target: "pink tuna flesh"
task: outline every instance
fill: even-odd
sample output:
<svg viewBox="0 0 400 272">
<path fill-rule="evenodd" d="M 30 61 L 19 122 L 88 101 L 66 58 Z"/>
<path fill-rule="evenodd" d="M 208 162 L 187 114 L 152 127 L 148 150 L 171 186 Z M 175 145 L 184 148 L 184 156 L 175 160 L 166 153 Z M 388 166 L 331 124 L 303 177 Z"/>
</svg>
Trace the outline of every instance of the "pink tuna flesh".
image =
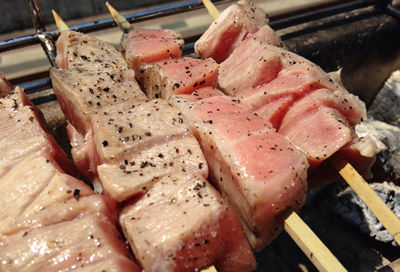
<svg viewBox="0 0 400 272">
<path fill-rule="evenodd" d="M 210 121 L 196 122 L 196 126 L 202 147 L 209 164 L 210 174 L 216 185 L 227 199 L 241 219 L 251 246 L 257 251 L 269 243 L 279 234 L 283 227 L 283 221 L 291 211 L 298 211 L 304 202 L 307 188 L 306 174 L 308 164 L 303 155 L 296 147 L 289 143 L 285 137 L 275 132 L 265 120 L 252 114 L 236 113 L 216 114 Z"/>
<path fill-rule="evenodd" d="M 203 34 L 195 44 L 195 50 L 199 55 L 203 59 L 210 57 L 220 63 L 226 59 L 237 45 L 250 33 L 255 33 L 260 28 L 268 23 L 268 19 L 266 13 L 262 9 L 247 1 L 239 1 L 239 2 L 231 5 L 226 9 L 220 13 L 218 17 Z"/>
<path fill-rule="evenodd" d="M 144 68 L 144 65 L 153 63 L 167 59 L 180 58 L 182 55 L 182 48 L 184 44 L 184 41 L 181 34 L 175 31 L 164 29 L 134 29 L 123 36 L 121 44 L 124 51 L 126 61 L 130 68 L 134 70 L 137 76 L 140 75 L 140 70 Z"/>
<path fill-rule="evenodd" d="M 186 57 L 185 58 L 179 59 L 162 61 L 148 66 L 144 69 L 143 76 L 143 80 L 142 84 L 145 92 L 150 99 L 157 98 L 167 98 L 174 94 L 189 94 L 198 89 L 209 86 L 212 87 L 216 87 L 218 74 L 218 66 L 213 59 L 209 59 L 203 60 Z"/>
<path fill-rule="evenodd" d="M 162 178 L 150 188 L 147 194 L 138 199 L 127 204 L 121 212 L 120 223 L 138 260 L 146 271 L 192 271 L 199 270 L 214 263 L 218 271 L 253 271 L 256 265 L 254 257 L 244 235 L 238 219 L 228 207 L 222 198 L 203 177 L 184 174 L 172 174 Z"/>
</svg>

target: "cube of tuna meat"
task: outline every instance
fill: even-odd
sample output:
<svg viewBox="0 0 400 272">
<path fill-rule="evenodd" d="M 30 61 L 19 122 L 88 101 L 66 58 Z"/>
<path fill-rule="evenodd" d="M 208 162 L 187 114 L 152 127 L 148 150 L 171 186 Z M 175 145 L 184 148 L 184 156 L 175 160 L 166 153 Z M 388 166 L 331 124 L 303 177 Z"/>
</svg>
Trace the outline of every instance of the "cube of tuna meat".
<svg viewBox="0 0 400 272">
<path fill-rule="evenodd" d="M 246 89 L 241 92 L 237 96 L 241 101 L 250 107 L 254 111 L 267 104 L 285 97 L 291 97 L 295 100 L 297 100 L 311 92 L 317 89 L 326 88 L 334 91 L 340 88 L 339 86 L 334 84 L 327 74 L 314 64 L 308 63 L 297 63 L 280 71 L 276 78 L 267 83 Z"/>
<path fill-rule="evenodd" d="M 135 71 L 137 77 L 141 75 L 140 70 L 144 68 L 145 65 L 167 59 L 180 58 L 182 55 L 182 50 L 184 43 L 184 41 L 181 34 L 173 30 L 161 29 L 134 29 L 123 35 L 121 43 L 124 52 L 126 63 L 127 61 L 129 67 Z"/>
<path fill-rule="evenodd" d="M 7 196 L 0 199 L 0 216 L 2 223 L 1 229 L 4 229 L 12 233 L 15 222 L 20 215 L 27 215 L 38 212 L 54 202 L 62 201 L 73 197 L 73 191 L 78 189 L 84 196 L 93 192 L 81 182 L 77 181 L 68 175 L 60 173 L 57 165 L 53 165 L 45 151 L 38 151 L 31 154 L 27 154 L 23 157 L 7 165 L 7 170 L 2 167 L 2 171 L 0 191 Z"/>
<path fill-rule="evenodd" d="M 217 84 L 218 70 L 218 66 L 213 59 L 207 59 L 203 60 L 184 57 L 185 58 L 168 60 L 155 63 L 146 67 L 143 72 L 143 88 L 147 95 L 150 99 L 157 98 L 167 98 L 173 94 L 189 94 L 198 89 L 209 86 L 215 88 Z"/>
<path fill-rule="evenodd" d="M 84 139 L 79 138 L 79 134 L 70 142 L 77 143 L 77 152 L 72 152 L 76 163 L 81 163 L 79 168 L 83 169 L 87 167 L 86 172 L 95 173 L 104 188 L 104 192 L 117 201 L 123 201 L 136 194 L 141 194 L 147 190 L 151 184 L 161 177 L 173 172 L 191 172 L 206 176 L 208 175 L 208 168 L 200 147 L 190 131 L 189 125 L 185 122 L 181 113 L 170 106 L 166 100 L 156 99 L 148 102 L 134 104 L 133 108 L 124 111 L 117 109 L 107 111 L 106 115 L 98 115 L 93 117 L 91 125 L 91 136 Z M 74 133 L 73 126 L 69 128 Z"/>
<path fill-rule="evenodd" d="M 269 82 L 278 77 L 281 72 L 293 65 L 302 64 L 307 71 L 313 69 L 321 69 L 306 59 L 298 55 L 278 47 L 269 44 L 254 36 L 250 36 L 240 44 L 224 62 L 220 64 L 220 73 L 218 79 L 218 84 L 222 91 L 229 95 L 236 96 L 251 89 Z M 300 70 L 296 68 L 297 72 Z"/>
<path fill-rule="evenodd" d="M 48 153 L 48 157 L 55 161 L 63 170 L 72 175 L 76 175 L 76 170 L 72 162 L 66 156 L 64 152 L 58 145 L 52 135 L 47 132 L 43 116 L 39 110 L 31 103 L 21 88 L 17 87 L 0 101 L 0 140 L 1 146 L 0 165 L 6 164 L 16 158 L 21 157 L 26 154 L 40 150 L 44 150 Z"/>
<path fill-rule="evenodd" d="M 57 40 L 56 44 L 57 48 L 57 55 L 56 62 L 59 68 L 67 69 L 76 68 L 83 70 L 91 70 L 95 72 L 99 71 L 108 72 L 111 70 L 120 70 L 124 71 L 127 78 L 134 76 L 134 72 L 129 69 L 121 53 L 117 50 L 113 44 L 99 40 L 92 36 L 73 31 L 63 31 Z"/>
<path fill-rule="evenodd" d="M 121 213 L 120 220 L 122 228 L 137 259 L 146 271 L 197 271 L 210 265 L 215 265 L 218 271 L 253 271 L 256 267 L 255 259 L 247 242 L 238 219 L 219 194 L 207 181 L 204 177 L 180 173 L 168 175 L 162 178 L 150 188 L 147 194 L 126 204 Z"/>
<path fill-rule="evenodd" d="M 339 150 L 353 139 L 353 130 L 345 115 L 347 111 L 351 111 L 351 109 L 342 105 L 330 91 L 325 89 L 320 89 L 297 101 L 289 110 L 283 119 L 278 132 L 288 137 L 290 141 L 299 147 L 305 152 L 312 167 L 316 166 Z"/>
<path fill-rule="evenodd" d="M 377 151 L 377 147 L 371 138 L 365 137 L 358 138 L 360 137 L 353 136 L 352 141 L 340 149 L 337 153 L 348 161 L 365 179 L 372 178 L 372 174 L 370 170 L 375 161 Z M 335 170 L 329 162 L 325 161 L 314 171 L 309 173 L 309 177 L 308 182 L 310 187 L 322 186 L 327 184 L 341 179 L 341 178 L 336 169 Z"/>
<path fill-rule="evenodd" d="M 221 96 L 215 96 L 203 99 L 195 100 L 196 96 L 192 95 L 177 95 L 170 97 L 169 102 L 185 116 L 186 120 L 188 120 L 196 137 L 198 138 L 197 131 L 194 126 L 194 122 L 201 120 L 209 120 L 214 114 L 235 112 L 239 113 L 243 112 L 246 113 L 250 111 L 245 105 L 241 104 L 239 100 L 233 98 L 225 95 Z"/>
<path fill-rule="evenodd" d="M 231 53 L 236 46 L 250 33 L 254 33 L 269 22 L 269 20 L 264 10 L 245 0 L 243 0 L 231 5 L 221 13 L 218 17 L 203 34 L 195 44 L 195 50 L 202 59 L 211 57 L 219 63 L 225 60 Z"/>
<path fill-rule="evenodd" d="M 107 217 L 97 214 L 92 214 L 48 226 L 27 231 L 23 231 L 10 235 L 5 238 L 1 238 L 1 244 L 0 251 L 2 271 L 68 271 L 85 267 L 85 266 L 105 261 L 113 257 L 127 258 L 129 254 L 126 249 L 123 242 L 119 240 L 117 230 Z M 132 271 L 141 271 L 131 260 Z"/>
<path fill-rule="evenodd" d="M 195 122 L 202 147 L 209 165 L 211 178 L 227 200 L 240 217 L 248 239 L 251 245 L 256 251 L 260 250 L 274 239 L 283 228 L 283 222 L 291 211 L 298 211 L 304 203 L 307 189 L 307 172 L 308 164 L 303 154 L 283 136 L 272 129 L 270 124 L 262 118 L 249 113 L 228 113 L 215 115 L 208 121 Z"/>
<path fill-rule="evenodd" d="M 94 115 L 107 113 L 108 109 L 118 106 L 120 110 L 131 108 L 134 103 L 146 100 L 146 97 L 139 87 L 134 77 L 126 78 L 117 70 L 111 74 L 107 72 L 94 70 L 84 71 L 77 69 L 71 69 L 67 70 L 51 68 L 50 73 L 54 91 L 60 104 L 62 110 L 69 122 L 76 128 L 79 133 L 84 134 L 89 131 L 91 119 Z"/>
<path fill-rule="evenodd" d="M 115 224 L 115 212 L 109 201 L 101 196 L 95 195 L 88 186 L 63 172 L 65 167 L 62 163 L 67 161 L 65 155 L 44 128 L 45 124 L 39 112 L 26 97 L 18 87 L 0 100 L 2 108 L 0 112 L 0 151 L 1 155 L 0 166 L 0 192 L 4 197 L 0 198 L 0 219 L 2 223 L 0 227 L 0 271 L 32 271 L 57 270 L 68 271 L 95 262 L 100 262 L 112 256 L 124 258 L 139 271 L 135 263 L 128 259 L 129 254 L 119 236 Z"/>
</svg>

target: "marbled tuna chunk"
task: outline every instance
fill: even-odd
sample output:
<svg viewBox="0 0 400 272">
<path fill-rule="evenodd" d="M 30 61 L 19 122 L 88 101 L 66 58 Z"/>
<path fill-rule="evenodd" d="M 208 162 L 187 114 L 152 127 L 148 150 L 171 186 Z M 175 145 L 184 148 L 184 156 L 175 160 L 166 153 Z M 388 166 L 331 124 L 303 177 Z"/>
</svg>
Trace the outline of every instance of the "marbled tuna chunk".
<svg viewBox="0 0 400 272">
<path fill-rule="evenodd" d="M 217 192 L 209 184 L 203 177 L 186 174 L 173 174 L 164 177 L 152 186 L 146 195 L 129 203 L 123 208 L 120 218 L 121 225 L 138 260 L 146 271 L 196 271 L 214 264 L 219 271 L 253 271 L 256 265 L 254 257 L 249 247 L 237 218 Z"/>
<path fill-rule="evenodd" d="M 195 44 L 195 50 L 201 58 L 206 58 L 211 57 L 219 63 L 225 60 L 239 43 L 250 33 L 254 33 L 269 22 L 266 13 L 262 9 L 247 1 L 243 0 L 233 4 L 223 11 L 218 17 L 203 34 Z"/>
<path fill-rule="evenodd" d="M 199 146 L 191 132 L 189 126 L 183 118 L 182 114 L 170 106 L 166 100 L 156 99 L 148 102 L 135 104 L 134 108 L 127 111 L 115 110 L 106 115 L 99 115 L 93 118 L 92 126 L 95 155 L 89 161 L 95 161 L 99 180 L 103 184 L 105 192 L 118 201 L 123 201 L 136 194 L 145 192 L 154 181 L 167 174 L 177 172 L 189 172 L 207 176 L 208 170 L 206 162 Z"/>
<path fill-rule="evenodd" d="M 173 173 L 196 173 L 204 176 L 208 176 L 208 167 L 203 154 L 195 138 L 191 135 L 186 135 L 179 138 L 173 138 L 166 141 L 140 151 L 133 153 L 124 160 L 114 164 L 106 163 L 97 167 L 98 176 L 104 188 L 105 192 L 118 201 L 123 201 L 135 195 L 145 193 L 151 185 L 165 175 Z"/>
<path fill-rule="evenodd" d="M 54 139 L 47 133 L 41 113 L 34 107 L 18 86 L 5 97 L 0 99 L 1 110 L 0 115 L 0 149 L 1 153 L 0 166 L 0 192 L 4 197 L 0 198 L 0 217 L 2 223 L 0 227 L 0 271 L 42 271 L 53 270 L 68 271 L 108 259 L 110 257 L 126 258 L 132 268 L 138 269 L 135 263 L 128 259 L 129 254 L 119 236 L 114 223 L 115 212 L 109 202 L 101 196 L 95 195 L 88 186 L 63 172 L 63 168 L 69 170 L 68 161 Z M 99 266 L 106 268 L 106 264 Z"/>
<path fill-rule="evenodd" d="M 270 124 L 263 119 L 252 114 L 238 113 L 227 113 L 225 114 L 215 114 L 210 121 L 196 122 L 197 132 L 210 169 L 210 174 L 216 185 L 240 217 L 248 239 L 252 247 L 256 250 L 260 250 L 277 236 L 283 228 L 283 221 L 291 211 L 298 211 L 304 202 L 307 188 L 307 162 L 303 154 L 283 136 L 277 133 L 272 129 Z"/>
<path fill-rule="evenodd" d="M 277 53 L 266 49 L 251 37 L 240 43 L 240 44 L 224 62 L 220 64 L 218 83 L 219 88 L 227 94 L 233 96 L 235 96 L 244 90 L 258 86 L 271 81 L 277 77 L 282 68 L 281 56 Z"/>
<path fill-rule="evenodd" d="M 123 243 L 118 238 L 117 230 L 107 217 L 94 214 L 76 218 L 72 220 L 28 231 L 22 231 L 1 239 L 0 255 L 1 257 L 1 266 L 3 271 L 68 271 L 82 267 L 114 257 L 123 256 L 129 256 Z M 136 272 L 140 270 L 136 266 Z"/>
<path fill-rule="evenodd" d="M 121 74 L 117 71 L 114 72 L 115 77 L 111 78 L 109 74 L 101 71 L 83 71 L 75 69 L 66 70 L 50 68 L 50 74 L 53 85 L 54 91 L 60 103 L 63 112 L 69 121 L 81 134 L 85 134 L 90 128 L 90 121 L 93 116 L 99 114 L 107 114 L 107 111 L 117 105 L 120 110 L 131 108 L 134 103 L 146 100 L 146 97 L 139 87 L 134 77 L 127 78 L 123 78 Z"/>
<path fill-rule="evenodd" d="M 48 153 L 48 157 L 54 160 L 61 166 L 63 170 L 70 174 L 76 175 L 76 170 L 71 161 L 66 156 L 64 152 L 58 145 L 52 135 L 47 132 L 43 116 L 39 110 L 32 104 L 24 93 L 22 89 L 17 87 L 6 96 L 0 100 L 0 148 L 2 151 L 0 157 L 0 165 L 10 163 L 14 158 L 21 157 L 32 152 L 43 150 Z"/>
<path fill-rule="evenodd" d="M 344 115 L 337 109 L 326 106 L 327 100 L 319 100 L 317 95 L 323 95 L 326 90 L 320 90 L 300 100 L 292 106 L 283 119 L 279 132 L 287 137 L 295 144 L 303 150 L 307 156 L 311 166 L 316 166 L 336 152 L 353 139 L 353 132 L 351 126 Z"/>
<path fill-rule="evenodd" d="M 174 94 L 189 94 L 198 89 L 209 86 L 212 87 L 216 87 L 218 74 L 218 65 L 211 59 L 202 60 L 187 57 L 180 59 L 163 61 L 150 65 L 144 69 L 143 78 L 143 88 L 147 95 L 150 99 L 157 98 L 167 98 Z"/>
<path fill-rule="evenodd" d="M 56 62 L 58 67 L 64 69 L 79 68 L 83 70 L 88 70 L 108 72 L 109 69 L 120 69 L 129 74 L 135 74 L 129 70 L 123 57 L 113 44 L 99 40 L 93 36 L 73 31 L 63 31 L 57 40 L 56 47 L 57 45 L 57 55 Z"/>
<path fill-rule="evenodd" d="M 123 35 L 121 44 L 125 54 L 125 58 L 130 68 L 134 70 L 138 77 L 140 74 L 140 70 L 145 67 L 143 65 L 154 63 L 165 59 L 180 58 L 182 55 L 182 48 L 184 44 L 184 41 L 181 34 L 173 30 L 161 29 L 133 29 L 127 34 Z"/>
</svg>

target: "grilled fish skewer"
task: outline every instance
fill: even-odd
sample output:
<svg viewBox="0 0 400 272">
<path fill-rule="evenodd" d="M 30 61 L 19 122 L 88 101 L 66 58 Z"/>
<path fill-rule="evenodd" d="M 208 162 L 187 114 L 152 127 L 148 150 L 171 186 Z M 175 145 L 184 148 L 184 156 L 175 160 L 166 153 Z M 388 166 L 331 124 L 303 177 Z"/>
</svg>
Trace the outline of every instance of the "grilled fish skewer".
<svg viewBox="0 0 400 272">
<path fill-rule="evenodd" d="M 295 236 L 294 240 L 299 242 L 301 248 L 308 256 L 310 252 L 319 252 L 323 255 L 329 256 L 331 253 L 322 243 L 318 238 L 298 216 L 296 213 L 292 213 L 292 215 L 285 221 L 285 225 L 287 228 L 289 234 Z M 345 270 L 337 260 L 336 258 L 328 258 L 324 257 L 316 261 L 315 265 L 321 270 L 330 271 L 336 270 L 342 268 L 343 272 Z M 129 24 L 125 18 L 117 13 L 107 2 L 107 7 L 108 7 L 113 18 L 124 33 L 130 30 L 122 26 Z M 304 237 L 304 235 L 311 239 L 301 241 L 301 237 Z M 214 8 L 215 11 L 218 12 L 215 8 Z"/>
<path fill-rule="evenodd" d="M 334 166 L 339 173 L 352 188 L 367 205 L 369 208 L 375 215 L 378 219 L 385 227 L 389 231 L 396 241 L 400 244 L 400 220 L 396 216 L 367 184 L 360 174 L 356 171 L 352 165 L 343 158 L 341 158 L 337 157 L 330 159 L 330 163 Z M 215 20 L 218 17 L 219 13 L 214 6 L 211 1 L 207 0 L 201 0 L 210 14 Z"/>
</svg>

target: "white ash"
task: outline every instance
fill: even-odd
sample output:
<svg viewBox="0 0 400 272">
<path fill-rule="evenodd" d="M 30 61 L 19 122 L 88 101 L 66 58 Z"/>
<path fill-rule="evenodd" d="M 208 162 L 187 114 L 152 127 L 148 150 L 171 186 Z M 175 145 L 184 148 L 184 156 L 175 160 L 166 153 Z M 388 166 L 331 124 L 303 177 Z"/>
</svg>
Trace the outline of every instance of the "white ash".
<svg viewBox="0 0 400 272">
<path fill-rule="evenodd" d="M 358 228 L 362 232 L 368 234 L 376 240 L 386 243 L 390 243 L 394 246 L 399 247 L 391 235 L 378 220 L 372 212 L 368 209 L 364 203 L 350 187 L 338 194 L 336 199 L 332 207 L 333 211 L 345 220 Z M 396 216 L 400 218 L 400 188 L 392 183 L 386 182 L 381 183 L 375 183 L 369 184 L 372 188 L 393 212 Z"/>
<path fill-rule="evenodd" d="M 373 117 L 369 116 L 368 120 L 356 126 L 356 132 L 359 137 L 365 137 L 367 136 L 374 141 L 377 147 L 377 161 L 383 169 L 385 173 L 388 173 L 388 176 L 392 177 L 396 180 L 400 179 L 400 128 L 386 123 L 381 121 L 375 120 Z"/>
<path fill-rule="evenodd" d="M 369 108 L 368 113 L 373 116 L 377 120 L 383 121 L 396 126 L 400 126 L 400 70 L 398 70 L 393 72 L 389 79 L 385 83 L 384 85 Z"/>
</svg>

